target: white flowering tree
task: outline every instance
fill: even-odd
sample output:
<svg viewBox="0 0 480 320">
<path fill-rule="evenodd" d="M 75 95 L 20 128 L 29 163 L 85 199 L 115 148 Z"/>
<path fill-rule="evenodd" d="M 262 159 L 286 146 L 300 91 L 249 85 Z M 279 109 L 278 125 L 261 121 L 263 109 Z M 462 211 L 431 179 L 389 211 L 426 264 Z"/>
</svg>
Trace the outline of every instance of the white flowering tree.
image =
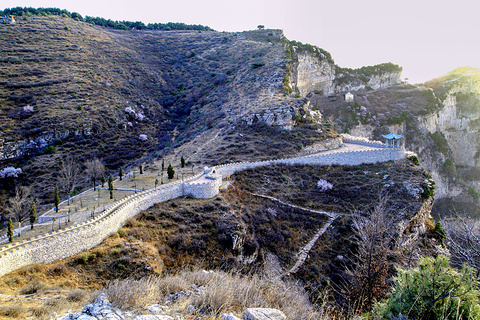
<svg viewBox="0 0 480 320">
<path fill-rule="evenodd" d="M 7 167 L 1 170 L 0 171 L 0 178 L 14 178 L 18 177 L 18 175 L 22 173 L 22 169 L 20 168 L 16 168 L 9 166 L 11 167 Z"/>
<path fill-rule="evenodd" d="M 320 190 L 322 192 L 329 190 L 331 190 L 333 187 L 333 185 L 327 181 L 323 179 L 321 179 L 317 182 L 317 186 Z"/>
</svg>

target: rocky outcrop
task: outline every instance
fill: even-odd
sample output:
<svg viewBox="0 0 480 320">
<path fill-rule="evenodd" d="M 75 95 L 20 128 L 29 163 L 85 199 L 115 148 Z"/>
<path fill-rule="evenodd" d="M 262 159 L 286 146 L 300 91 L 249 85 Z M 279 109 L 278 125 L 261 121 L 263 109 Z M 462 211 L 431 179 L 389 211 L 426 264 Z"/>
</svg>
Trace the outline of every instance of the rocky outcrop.
<svg viewBox="0 0 480 320">
<path fill-rule="evenodd" d="M 401 83 L 401 69 L 397 65 L 397 69 L 393 64 L 386 64 L 370 67 L 365 67 L 365 73 L 362 72 L 363 68 L 354 70 L 338 68 L 330 59 L 321 59 L 322 56 L 308 51 L 296 52 L 296 58 L 294 61 L 289 83 L 291 88 L 302 96 L 306 96 L 310 93 L 329 95 L 333 95 L 350 91 L 353 92 L 358 91 L 383 89 Z"/>
<path fill-rule="evenodd" d="M 133 311 L 127 311 L 116 308 L 109 302 L 105 293 L 102 293 L 96 298 L 94 303 L 86 305 L 81 312 L 72 313 L 68 313 L 53 319 L 60 320 L 167 320 L 182 319 L 183 317 L 176 312 L 175 317 L 165 314 L 171 312 L 170 307 L 157 304 L 145 307 L 151 314 L 138 315 Z M 286 316 L 282 311 L 271 308 L 247 308 L 243 314 L 242 319 L 247 320 L 285 320 Z M 184 292 L 174 293 L 167 301 L 167 304 L 171 304 L 175 300 L 186 295 Z M 228 314 L 222 314 L 221 320 L 236 320 L 241 318 L 236 317 L 232 312 Z M 195 307 L 190 305 L 187 312 L 195 312 Z"/>
<path fill-rule="evenodd" d="M 337 93 L 346 92 L 351 92 L 360 91 L 368 89 L 378 90 L 379 89 L 384 89 L 396 85 L 400 83 L 401 72 L 387 72 L 376 75 L 374 75 L 367 77 L 362 75 L 358 76 L 350 76 L 350 79 L 344 82 L 337 80 L 341 79 L 342 75 L 337 75 L 337 79 L 336 83 L 335 90 Z"/>
<path fill-rule="evenodd" d="M 0 160 L 19 158 L 29 155 L 41 153 L 47 146 L 52 145 L 59 140 L 74 136 L 89 136 L 92 134 L 91 125 L 84 125 L 83 129 L 66 129 L 52 130 L 41 132 L 30 138 L 16 141 L 7 141 L 5 137 L 0 136 Z"/>
<path fill-rule="evenodd" d="M 334 83 L 335 77 L 335 66 L 327 60 L 319 60 L 319 58 L 308 52 L 297 53 L 298 60 L 294 63 L 290 81 L 290 84 L 292 88 L 300 93 L 300 95 L 305 96 L 310 92 L 314 92 L 318 94 L 330 95 L 335 93 L 335 87 Z"/>
<path fill-rule="evenodd" d="M 294 106 L 286 105 L 275 105 L 270 107 L 266 107 L 254 113 L 250 113 L 241 117 L 248 125 L 251 125 L 260 122 L 267 123 L 265 124 L 279 126 L 286 129 L 291 129 L 295 123 L 293 119 L 294 115 L 297 114 L 297 110 Z"/>
</svg>

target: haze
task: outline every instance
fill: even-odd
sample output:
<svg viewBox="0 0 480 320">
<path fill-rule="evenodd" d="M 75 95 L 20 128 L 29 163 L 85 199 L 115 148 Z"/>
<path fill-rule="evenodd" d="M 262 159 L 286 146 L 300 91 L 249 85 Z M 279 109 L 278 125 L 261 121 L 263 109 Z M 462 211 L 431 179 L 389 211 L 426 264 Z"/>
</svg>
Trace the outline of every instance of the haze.
<svg viewBox="0 0 480 320">
<path fill-rule="evenodd" d="M 56 7 L 86 15 L 103 17 L 108 19 L 150 22 L 180 22 L 207 25 L 219 31 L 239 31 L 255 29 L 261 23 L 267 28 L 283 29 L 286 36 L 290 39 L 316 45 L 330 52 L 338 66 L 354 68 L 386 62 L 398 64 L 404 68 L 403 77 L 408 78 L 411 83 L 418 83 L 434 78 L 460 66 L 470 66 L 480 68 L 480 44 L 475 38 L 480 28 L 477 22 L 480 6 L 479 2 L 460 0 L 455 1 L 407 0 L 401 1 L 367 0 L 363 1 L 303 0 L 292 1 L 280 0 L 253 0 L 233 1 L 219 0 L 147 1 L 147 0 L 104 2 L 89 0 L 76 1 L 54 0 L 2 0 L 2 8 L 21 6 L 44 7 Z"/>
</svg>

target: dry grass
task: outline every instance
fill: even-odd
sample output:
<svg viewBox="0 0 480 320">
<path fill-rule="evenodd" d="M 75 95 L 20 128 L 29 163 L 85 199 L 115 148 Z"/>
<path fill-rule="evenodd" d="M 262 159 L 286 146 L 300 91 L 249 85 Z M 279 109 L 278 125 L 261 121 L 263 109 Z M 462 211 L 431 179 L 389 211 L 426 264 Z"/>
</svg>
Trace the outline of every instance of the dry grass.
<svg viewBox="0 0 480 320">
<path fill-rule="evenodd" d="M 14 303 L 16 304 L 5 306 L 1 306 L 0 309 L 0 316 L 4 316 L 10 318 L 20 318 L 21 314 L 22 316 L 24 312 L 24 308 L 21 303 Z"/>
<path fill-rule="evenodd" d="M 168 275 L 164 277 L 150 277 L 139 280 L 116 280 L 108 284 L 104 291 L 114 305 L 121 308 L 141 308 L 159 301 L 166 302 L 170 294 L 182 291 L 186 293 L 185 297 L 176 300 L 172 308 L 172 312 L 188 313 L 188 306 L 193 305 L 195 309 L 192 319 L 200 315 L 206 315 L 210 319 L 218 319 L 224 313 L 233 312 L 240 316 L 248 307 L 267 307 L 276 308 L 283 311 L 289 319 L 331 319 L 325 305 L 323 311 L 312 306 L 304 290 L 296 282 L 283 282 L 279 280 L 267 279 L 257 275 L 250 276 L 218 271 L 214 272 L 196 271 L 184 271 L 176 275 Z"/>
<path fill-rule="evenodd" d="M 29 284 L 20 290 L 20 294 L 27 295 L 36 293 L 44 290 L 47 288 L 46 284 L 40 281 L 36 281 L 34 282 Z"/>
</svg>

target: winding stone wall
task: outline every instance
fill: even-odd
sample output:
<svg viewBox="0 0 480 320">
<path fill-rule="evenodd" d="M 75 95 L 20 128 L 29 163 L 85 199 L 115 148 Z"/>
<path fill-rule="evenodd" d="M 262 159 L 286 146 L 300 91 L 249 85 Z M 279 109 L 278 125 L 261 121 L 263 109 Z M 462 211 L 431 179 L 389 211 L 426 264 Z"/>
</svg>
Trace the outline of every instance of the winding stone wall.
<svg viewBox="0 0 480 320">
<path fill-rule="evenodd" d="M 111 234 L 115 232 L 130 218 L 147 209 L 155 204 L 186 195 L 198 198 L 211 198 L 219 194 L 219 188 L 222 183 L 222 176 L 230 175 L 238 171 L 268 165 L 278 164 L 345 165 L 356 165 L 364 163 L 373 163 L 404 159 L 404 149 L 372 149 L 371 150 L 338 152 L 301 157 L 248 163 L 244 162 L 217 166 L 213 168 L 219 176 L 214 180 L 205 179 L 199 182 L 195 181 L 202 177 L 203 173 L 198 174 L 185 180 L 184 184 L 180 181 L 168 184 L 156 189 L 148 190 L 118 201 L 96 218 L 81 224 L 21 242 L 7 245 L 0 248 L 0 276 L 32 263 L 50 263 L 74 255 L 97 245 Z"/>
</svg>

